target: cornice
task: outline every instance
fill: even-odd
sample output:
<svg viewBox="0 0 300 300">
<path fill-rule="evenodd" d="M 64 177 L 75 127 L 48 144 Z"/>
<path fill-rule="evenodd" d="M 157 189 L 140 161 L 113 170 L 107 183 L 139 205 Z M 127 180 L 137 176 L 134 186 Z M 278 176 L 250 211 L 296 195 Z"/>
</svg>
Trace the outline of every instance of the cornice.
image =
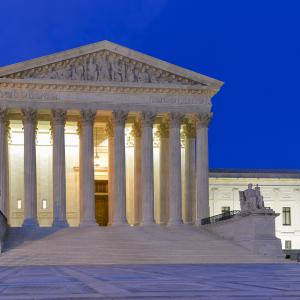
<svg viewBox="0 0 300 300">
<path fill-rule="evenodd" d="M 38 90 L 64 92 L 76 92 L 97 93 L 101 92 L 108 93 L 118 93 L 122 94 L 126 93 L 131 94 L 164 94 L 187 95 L 204 95 L 212 97 L 218 92 L 218 89 L 208 87 L 194 86 L 151 84 L 143 83 L 145 84 L 127 83 L 113 83 L 109 82 L 105 83 L 101 83 L 74 81 L 41 80 L 37 79 L 8 79 L 0 78 L 0 94 L 2 89 L 23 89 Z"/>
</svg>

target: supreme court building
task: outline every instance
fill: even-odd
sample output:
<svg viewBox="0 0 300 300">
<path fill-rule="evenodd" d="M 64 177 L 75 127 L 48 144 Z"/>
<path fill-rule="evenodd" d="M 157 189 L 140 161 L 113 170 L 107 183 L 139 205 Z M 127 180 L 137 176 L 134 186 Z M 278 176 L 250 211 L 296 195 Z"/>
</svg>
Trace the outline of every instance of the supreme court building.
<svg viewBox="0 0 300 300">
<path fill-rule="evenodd" d="M 131 225 L 200 223 L 201 219 L 209 216 L 208 128 L 211 118 L 211 99 L 220 89 L 222 82 L 162 61 L 107 41 L 0 68 L 0 209 L 7 216 L 10 226 L 34 227 L 39 226 L 83 226 L 96 224 L 105 225 Z"/>
</svg>

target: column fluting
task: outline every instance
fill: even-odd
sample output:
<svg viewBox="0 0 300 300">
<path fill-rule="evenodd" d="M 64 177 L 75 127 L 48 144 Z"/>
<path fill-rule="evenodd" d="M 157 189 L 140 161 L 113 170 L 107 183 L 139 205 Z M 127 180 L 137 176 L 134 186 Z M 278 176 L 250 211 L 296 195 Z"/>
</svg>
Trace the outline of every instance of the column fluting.
<svg viewBox="0 0 300 300">
<path fill-rule="evenodd" d="M 0 107 L 0 171 L 0 209 L 5 216 L 9 219 L 9 182 L 8 153 L 8 138 L 9 122 L 7 116 L 7 109 L 3 107 Z"/>
<path fill-rule="evenodd" d="M 159 171 L 160 180 L 159 203 L 159 224 L 163 224 L 163 225 L 167 224 L 168 220 L 169 212 L 169 124 L 168 120 L 163 120 L 159 126 L 160 148 L 160 160 Z"/>
<path fill-rule="evenodd" d="M 132 131 L 134 138 L 134 202 L 133 223 L 136 225 L 140 223 L 141 221 L 141 217 L 142 213 L 141 208 L 142 207 L 141 202 L 142 201 L 141 194 L 142 196 L 141 187 L 141 159 L 142 155 L 141 142 L 141 119 L 139 115 L 135 120 Z"/>
<path fill-rule="evenodd" d="M 208 127 L 212 117 L 212 113 L 208 113 L 210 114 L 202 115 L 200 114 L 196 115 L 196 218 L 195 225 L 201 225 L 201 219 L 209 217 L 209 175 L 208 152 Z"/>
<path fill-rule="evenodd" d="M 34 227 L 38 226 L 37 215 L 37 187 L 36 164 L 36 140 L 37 118 L 37 111 L 31 108 L 27 108 L 22 110 L 23 117 L 24 133 L 24 218 L 23 227 Z"/>
<path fill-rule="evenodd" d="M 82 132 L 81 135 L 82 141 L 81 145 L 82 149 L 81 154 L 81 163 L 82 167 L 81 174 L 81 192 L 82 210 L 83 208 L 82 215 L 81 226 L 85 226 L 92 225 L 96 224 L 95 219 L 95 203 L 94 180 L 94 143 L 93 128 L 94 124 L 95 112 L 91 110 L 87 109 L 81 111 L 82 122 L 81 127 Z"/>
<path fill-rule="evenodd" d="M 68 225 L 66 217 L 66 176 L 65 153 L 65 133 L 66 111 L 59 109 L 52 111 L 52 119 L 53 141 L 53 195 L 54 215 L 53 226 L 58 227 L 67 227 Z"/>
<path fill-rule="evenodd" d="M 185 153 L 184 170 L 184 180 L 183 203 L 183 219 L 184 223 L 189 224 L 194 223 L 195 219 L 195 198 L 196 194 L 195 187 L 196 165 L 195 158 L 195 151 L 196 143 L 195 139 L 196 135 L 196 130 L 194 122 L 191 122 L 191 120 L 186 120 L 184 127 L 184 149 Z"/>
<path fill-rule="evenodd" d="M 114 132 L 113 123 L 111 119 L 110 119 L 106 125 L 106 132 L 108 139 L 108 163 L 109 167 L 108 178 L 108 192 L 109 196 L 108 203 L 108 215 L 109 213 L 108 220 L 109 218 L 108 224 L 111 225 L 113 224 L 114 214 L 114 150 Z"/>
<path fill-rule="evenodd" d="M 181 168 L 181 145 L 180 132 L 181 122 L 183 117 L 181 113 L 170 113 L 169 120 L 169 127 L 170 125 L 169 134 L 169 216 L 168 225 L 175 225 L 182 224 L 182 191 Z"/>
<path fill-rule="evenodd" d="M 141 117 L 141 150 L 142 154 L 141 161 L 141 179 L 142 213 L 142 225 L 148 225 L 155 224 L 154 215 L 154 185 L 153 162 L 153 122 L 155 118 L 155 113 L 151 112 L 142 112 Z"/>
<path fill-rule="evenodd" d="M 127 117 L 128 113 L 124 111 L 119 110 L 117 111 L 113 111 L 112 116 L 113 123 L 114 127 L 114 220 L 112 225 L 123 225 L 127 224 L 126 211 L 126 180 L 125 157 L 125 121 Z"/>
</svg>

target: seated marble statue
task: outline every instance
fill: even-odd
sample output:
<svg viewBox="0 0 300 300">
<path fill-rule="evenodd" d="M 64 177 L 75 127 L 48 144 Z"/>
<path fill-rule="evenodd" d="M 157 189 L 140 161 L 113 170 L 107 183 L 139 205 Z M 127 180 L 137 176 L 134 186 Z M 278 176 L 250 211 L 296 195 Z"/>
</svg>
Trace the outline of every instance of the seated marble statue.
<svg viewBox="0 0 300 300">
<path fill-rule="evenodd" d="M 240 203 L 241 211 L 246 211 L 259 209 L 264 208 L 264 203 L 263 198 L 261 194 L 260 189 L 258 185 L 253 190 L 253 186 L 252 184 L 248 184 L 248 189 L 244 191 L 240 191 L 239 193 L 240 197 Z"/>
</svg>

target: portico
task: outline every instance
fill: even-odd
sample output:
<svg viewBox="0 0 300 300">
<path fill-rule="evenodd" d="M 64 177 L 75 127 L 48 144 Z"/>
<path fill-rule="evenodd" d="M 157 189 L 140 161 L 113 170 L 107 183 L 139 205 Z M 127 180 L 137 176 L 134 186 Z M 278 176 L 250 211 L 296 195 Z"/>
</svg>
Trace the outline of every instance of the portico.
<svg viewBox="0 0 300 300">
<path fill-rule="evenodd" d="M 201 219 L 209 215 L 208 183 L 208 129 L 211 118 L 211 98 L 218 92 L 222 82 L 173 65 L 109 42 L 104 41 L 95 44 L 6 67 L 0 68 L 0 208 L 7 216 L 11 226 L 82 226 L 95 225 L 95 180 L 107 181 L 108 191 L 108 225 L 148 225 L 157 224 L 178 225 L 182 223 L 199 224 Z"/>
</svg>

